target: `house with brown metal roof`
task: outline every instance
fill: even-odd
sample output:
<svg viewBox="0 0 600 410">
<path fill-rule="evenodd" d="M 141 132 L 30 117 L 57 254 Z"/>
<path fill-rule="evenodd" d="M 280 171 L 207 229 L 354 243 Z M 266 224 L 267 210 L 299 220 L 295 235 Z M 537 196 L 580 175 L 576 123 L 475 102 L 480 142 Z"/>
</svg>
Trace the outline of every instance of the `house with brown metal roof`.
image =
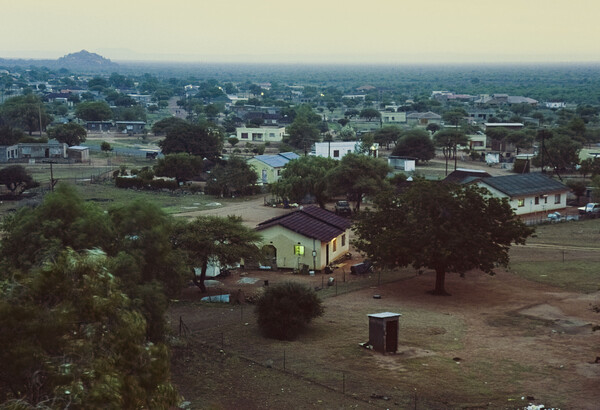
<svg viewBox="0 0 600 410">
<path fill-rule="evenodd" d="M 271 267 L 294 269 L 298 269 L 305 265 L 312 270 L 321 270 L 334 261 L 344 256 L 349 250 L 349 238 L 351 223 L 348 219 L 341 217 L 330 211 L 314 206 L 308 206 L 293 212 L 261 222 L 255 229 L 261 232 L 263 248 L 271 262 Z"/>
</svg>

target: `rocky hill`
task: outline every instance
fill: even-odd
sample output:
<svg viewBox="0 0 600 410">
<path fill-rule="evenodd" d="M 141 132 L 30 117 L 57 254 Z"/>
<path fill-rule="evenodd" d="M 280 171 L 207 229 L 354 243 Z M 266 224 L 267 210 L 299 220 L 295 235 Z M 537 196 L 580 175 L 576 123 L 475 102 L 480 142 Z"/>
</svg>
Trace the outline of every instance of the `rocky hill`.
<svg viewBox="0 0 600 410">
<path fill-rule="evenodd" d="M 4 66 L 8 67 L 15 66 L 44 66 L 53 69 L 57 69 L 64 68 L 75 71 L 96 72 L 114 71 L 118 69 L 119 65 L 106 58 L 95 53 L 84 50 L 78 52 L 68 54 L 56 60 L 16 59 L 4 59 L 0 58 L 0 66 Z"/>
</svg>

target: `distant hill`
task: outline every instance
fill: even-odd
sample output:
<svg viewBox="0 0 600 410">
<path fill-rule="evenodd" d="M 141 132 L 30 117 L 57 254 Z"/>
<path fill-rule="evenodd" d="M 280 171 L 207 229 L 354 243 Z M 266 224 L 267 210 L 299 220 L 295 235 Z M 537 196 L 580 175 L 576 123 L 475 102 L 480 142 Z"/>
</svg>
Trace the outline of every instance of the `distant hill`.
<svg viewBox="0 0 600 410">
<path fill-rule="evenodd" d="M 96 72 L 113 71 L 118 69 L 119 65 L 104 57 L 98 54 L 89 52 L 84 49 L 78 52 L 68 54 L 56 60 L 17 59 L 4 59 L 0 58 L 0 66 L 12 67 L 17 66 L 25 67 L 30 66 L 44 66 L 53 69 L 65 68 L 71 70 L 79 71 Z"/>
</svg>

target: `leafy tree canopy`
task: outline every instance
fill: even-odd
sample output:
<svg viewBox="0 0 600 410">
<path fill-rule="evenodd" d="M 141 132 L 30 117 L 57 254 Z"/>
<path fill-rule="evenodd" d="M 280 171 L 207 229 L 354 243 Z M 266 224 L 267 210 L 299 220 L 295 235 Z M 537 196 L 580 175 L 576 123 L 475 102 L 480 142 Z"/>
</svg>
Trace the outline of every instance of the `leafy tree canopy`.
<svg viewBox="0 0 600 410">
<path fill-rule="evenodd" d="M 314 198 L 321 208 L 325 208 L 325 202 L 329 199 L 327 179 L 328 173 L 337 166 L 338 162 L 333 159 L 314 156 L 305 156 L 291 161 L 286 164 L 282 172 L 281 177 L 277 183 L 273 186 L 272 191 L 281 197 L 290 199 L 291 201 L 300 202 L 308 196 Z"/>
<path fill-rule="evenodd" d="M 496 264 L 505 265 L 509 262 L 508 252 L 512 243 L 523 244 L 534 229 L 528 227 L 515 215 L 507 201 L 492 197 L 487 190 L 472 185 L 461 186 L 417 179 L 405 193 L 399 195 L 390 191 L 384 193 L 376 199 L 374 209 L 369 209 L 360 215 L 355 231 L 359 239 L 355 243 L 357 248 L 382 267 L 412 266 L 416 269 L 428 268 L 436 272 L 434 294 L 445 295 L 445 275 L 449 272 L 464 273 L 472 269 L 480 269 L 491 274 Z"/>
<path fill-rule="evenodd" d="M 0 169 L 0 184 L 4 185 L 14 194 L 21 194 L 25 190 L 39 185 L 33 180 L 33 179 L 24 166 L 20 165 L 11 165 L 4 168 Z"/>
<path fill-rule="evenodd" d="M 331 194 L 346 194 L 348 199 L 355 202 L 355 209 L 359 211 L 363 198 L 368 195 L 374 195 L 381 190 L 386 188 L 385 179 L 389 170 L 387 163 L 380 159 L 358 154 L 348 153 L 340 161 L 339 165 L 332 169 L 328 174 L 328 189 Z"/>
<path fill-rule="evenodd" d="M 200 175 L 203 168 L 203 162 L 201 158 L 197 156 L 184 153 L 177 153 L 175 154 L 167 154 L 164 158 L 160 158 L 154 168 L 155 174 L 158 176 L 162 176 L 174 178 L 180 183 L 190 180 Z"/>
<path fill-rule="evenodd" d="M 200 216 L 188 223 L 183 221 L 178 225 L 175 237 L 177 246 L 187 254 L 192 266 L 201 267 L 201 277 L 193 276 L 194 283 L 200 288 L 202 292 L 207 292 L 204 283 L 209 262 L 218 262 L 222 266 L 231 265 L 238 262 L 242 259 L 255 260 L 260 253 L 258 246 L 261 239 L 260 234 L 253 229 L 249 228 L 242 224 L 241 218 L 230 216 L 226 218 L 211 216 Z"/>
<path fill-rule="evenodd" d="M 145 332 L 146 322 L 136 305 L 125 293 L 118 279 L 107 270 L 107 257 L 102 251 L 89 251 L 79 254 L 69 248 L 58 253 L 55 259 L 24 274 L 3 271 L 0 293 L 0 361 L 4 364 L 0 369 L 0 401 L 11 399 L 7 404 L 11 408 L 37 407 L 49 403 L 58 408 L 168 408 L 176 404 L 178 396 L 169 379 L 169 359 L 167 347 L 161 343 L 148 343 Z"/>
<path fill-rule="evenodd" d="M 87 132 L 85 128 L 78 124 L 74 123 L 68 123 L 66 124 L 61 124 L 52 128 L 48 129 L 48 134 L 49 138 L 53 138 L 62 143 L 66 143 L 68 146 L 72 146 L 79 145 L 86 140 Z"/>
<path fill-rule="evenodd" d="M 435 157 L 435 146 L 428 132 L 419 129 L 406 132 L 398 141 L 392 155 L 397 156 L 407 156 L 416 158 L 419 161 L 427 161 Z"/>
<path fill-rule="evenodd" d="M 0 115 L 9 126 L 21 128 L 27 131 L 31 136 L 34 131 L 40 131 L 40 124 L 43 129 L 52 122 L 52 116 L 46 113 L 46 109 L 40 98 L 36 95 L 32 94 L 27 94 L 10 98 L 3 103 L 0 107 Z"/>
<path fill-rule="evenodd" d="M 112 112 L 109 105 L 103 101 L 89 101 L 87 102 L 83 102 L 78 104 L 75 109 L 75 115 L 79 118 L 85 121 L 103 121 L 110 120 L 113 116 Z"/>
<path fill-rule="evenodd" d="M 211 127 L 206 124 L 178 124 L 167 129 L 165 138 L 158 143 L 164 154 L 182 153 L 186 153 L 211 160 L 219 157 L 223 148 L 223 137 L 219 129 Z"/>
<path fill-rule="evenodd" d="M 211 170 L 211 178 L 208 182 L 206 188 L 206 193 L 212 195 L 217 195 L 222 197 L 226 197 L 252 194 L 258 178 L 256 171 L 248 165 L 245 159 L 239 157 L 234 155 L 230 157 L 227 161 L 221 161 Z"/>
<path fill-rule="evenodd" d="M 152 132 L 156 135 L 160 135 L 165 134 L 174 127 L 181 125 L 185 125 L 189 123 L 187 121 L 177 117 L 168 117 L 158 121 L 153 124 L 152 128 Z"/>
</svg>

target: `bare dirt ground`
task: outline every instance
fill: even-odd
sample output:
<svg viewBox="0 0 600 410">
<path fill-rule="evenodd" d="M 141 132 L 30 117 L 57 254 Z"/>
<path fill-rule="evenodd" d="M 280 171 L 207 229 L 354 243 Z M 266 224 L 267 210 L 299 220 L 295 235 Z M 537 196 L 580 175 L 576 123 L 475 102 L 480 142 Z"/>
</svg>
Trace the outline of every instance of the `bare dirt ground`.
<svg viewBox="0 0 600 410">
<path fill-rule="evenodd" d="M 433 287 L 433 272 L 409 276 L 399 281 L 344 294 L 325 298 L 326 314 L 314 322 L 306 335 L 294 342 L 279 342 L 263 339 L 257 331 L 251 305 L 223 307 L 196 303 L 201 296 L 195 288 L 187 289 L 182 300 L 171 309 L 175 329 L 180 317 L 184 318 L 194 348 L 175 350 L 174 378 L 184 396 L 193 403 L 192 408 L 248 408 L 278 408 L 284 403 L 301 409 L 318 405 L 324 408 L 412 408 L 417 400 L 417 408 L 519 408 L 530 402 L 569 409 L 595 409 L 600 401 L 600 364 L 593 362 L 600 353 L 600 332 L 591 329 L 600 323 L 600 315 L 591 308 L 600 304 L 600 293 L 579 294 L 524 280 L 508 272 L 501 271 L 494 277 L 478 272 L 470 272 L 465 279 L 449 274 L 447 284 L 451 297 L 430 296 L 425 292 Z M 368 339 L 367 314 L 383 311 L 401 312 L 398 354 L 384 356 L 357 346 Z M 213 294 L 242 289 L 247 296 L 260 289 L 264 281 L 299 280 L 318 285 L 320 277 L 300 276 L 284 273 L 255 271 L 241 277 L 238 272 L 223 281 L 222 286 L 211 288 Z M 288 366 L 285 371 L 280 363 L 282 349 L 288 352 Z M 238 281 L 246 276 L 258 279 L 254 285 L 242 285 Z M 207 382 L 205 370 L 212 378 Z M 203 383 L 211 386 L 207 392 Z"/>
<path fill-rule="evenodd" d="M 366 277 L 349 276 L 349 266 L 361 260 L 355 251 L 352 259 L 339 266 L 332 275 L 301 276 L 290 272 L 236 271 L 230 276 L 211 283 L 210 295 L 241 292 L 246 296 L 260 293 L 266 280 L 272 285 L 285 280 L 303 281 L 315 288 L 324 299 L 325 315 L 312 323 L 307 332 L 294 342 L 281 342 L 264 339 L 258 331 L 252 305 L 228 305 L 199 302 L 203 295 L 193 286 L 185 290 L 180 300 L 170 310 L 174 333 L 183 335 L 180 348 L 174 348 L 173 377 L 183 397 L 191 403 L 189 408 L 260 409 L 289 407 L 298 408 L 474 408 L 513 409 L 534 403 L 566 409 L 596 409 L 600 400 L 600 363 L 595 363 L 600 351 L 600 314 L 600 292 L 588 294 L 573 292 L 523 279 L 508 271 L 500 270 L 493 277 L 477 271 L 468 273 L 465 279 L 450 273 L 447 278 L 447 289 L 453 296 L 440 297 L 427 294 L 434 284 L 434 272 L 418 275 L 409 269 L 385 277 L 381 282 L 377 274 Z M 400 312 L 399 351 L 394 355 L 382 355 L 357 345 L 368 340 L 368 314 L 384 311 Z M 179 216 L 190 217 L 203 214 L 223 215 L 236 214 L 249 226 L 291 210 L 267 207 L 260 198 L 212 210 L 186 213 Z M 326 286 L 329 276 L 334 277 L 340 289 Z M 532 258 L 544 249 L 526 247 Z"/>
</svg>

